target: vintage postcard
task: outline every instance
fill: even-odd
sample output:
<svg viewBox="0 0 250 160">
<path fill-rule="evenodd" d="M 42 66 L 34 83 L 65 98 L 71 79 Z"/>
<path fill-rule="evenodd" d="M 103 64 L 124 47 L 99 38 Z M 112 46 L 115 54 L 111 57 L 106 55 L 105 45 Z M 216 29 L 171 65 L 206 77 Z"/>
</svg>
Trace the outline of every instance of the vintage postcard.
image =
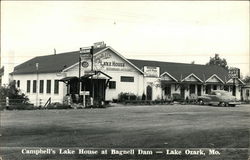
<svg viewBox="0 0 250 160">
<path fill-rule="evenodd" d="M 249 6 L 249 1 L 61 1 L 1 1 L 1 44 L 0 79 L 0 160 L 125 160 L 157 160 L 249 160 L 250 95 Z"/>
</svg>

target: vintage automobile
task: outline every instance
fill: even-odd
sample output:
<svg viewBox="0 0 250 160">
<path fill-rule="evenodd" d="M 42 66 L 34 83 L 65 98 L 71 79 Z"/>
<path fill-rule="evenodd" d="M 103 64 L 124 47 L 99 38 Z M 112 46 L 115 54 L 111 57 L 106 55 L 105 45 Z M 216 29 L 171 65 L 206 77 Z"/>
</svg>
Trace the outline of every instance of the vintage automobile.
<svg viewBox="0 0 250 160">
<path fill-rule="evenodd" d="M 232 95 L 232 94 L 226 91 L 222 90 L 214 90 L 209 94 L 205 94 L 201 96 L 198 96 L 197 99 L 199 104 L 217 105 L 220 106 L 233 106 L 233 107 L 240 104 L 240 101 L 235 98 L 237 97 L 233 96 Z"/>
</svg>

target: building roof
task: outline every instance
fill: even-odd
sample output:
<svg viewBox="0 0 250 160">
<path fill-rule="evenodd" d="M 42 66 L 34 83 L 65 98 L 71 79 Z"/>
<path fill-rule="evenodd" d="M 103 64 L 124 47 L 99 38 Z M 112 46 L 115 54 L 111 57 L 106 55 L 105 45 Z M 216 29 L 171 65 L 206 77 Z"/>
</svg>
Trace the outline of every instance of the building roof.
<svg viewBox="0 0 250 160">
<path fill-rule="evenodd" d="M 126 59 L 138 68 L 143 71 L 143 66 L 153 66 L 160 67 L 160 74 L 167 72 L 177 80 L 180 81 L 191 74 L 193 74 L 203 81 L 207 80 L 209 78 L 213 75 L 216 74 L 219 78 L 225 82 L 229 81 L 228 75 L 228 71 L 221 67 L 217 66 L 213 66 L 193 64 L 177 63 L 170 62 L 154 61 L 146 60 Z M 15 67 L 14 70 L 11 74 L 31 74 L 37 72 L 36 67 L 36 63 L 39 63 L 39 73 L 53 73 L 60 72 L 69 67 L 75 64 L 79 61 L 79 51 L 72 51 L 74 52 L 69 52 L 57 54 L 43 56 L 39 56 L 31 59 Z M 94 48 L 94 54 L 104 49 L 109 48 L 107 47 L 103 48 Z"/>
<path fill-rule="evenodd" d="M 13 72 L 10 74 L 29 74 L 36 73 L 36 63 L 39 63 L 39 73 L 53 73 L 60 72 L 65 69 L 73 65 L 79 61 L 79 51 L 72 51 L 74 52 L 69 52 L 57 54 L 42 56 L 35 57 L 15 67 Z M 105 48 L 97 48 L 95 49 L 94 50 L 94 54 L 104 49 Z"/>
<path fill-rule="evenodd" d="M 145 60 L 127 59 L 131 62 L 138 67 L 138 68 L 143 69 L 144 66 L 153 66 L 160 67 L 160 74 L 162 74 L 165 72 L 167 72 L 172 76 L 179 81 L 183 80 L 183 79 L 191 74 L 193 74 L 203 81 L 207 80 L 209 78 L 213 75 L 215 74 L 221 79 L 225 82 L 228 80 L 228 71 L 225 69 L 219 66 L 211 65 L 188 64 L 184 63 L 175 63 L 171 62 L 153 61 Z"/>
</svg>

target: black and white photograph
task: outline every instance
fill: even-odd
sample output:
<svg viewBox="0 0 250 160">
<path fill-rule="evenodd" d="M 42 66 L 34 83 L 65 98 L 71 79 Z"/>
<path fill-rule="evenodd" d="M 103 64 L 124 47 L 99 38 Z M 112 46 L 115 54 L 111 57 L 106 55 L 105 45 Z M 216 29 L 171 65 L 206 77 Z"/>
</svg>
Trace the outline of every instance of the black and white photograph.
<svg viewBox="0 0 250 160">
<path fill-rule="evenodd" d="M 250 26 L 250 1 L 9 1 L 1 1 L 0 94 L 0 160 L 250 160 L 250 54 L 249 50 Z"/>
</svg>

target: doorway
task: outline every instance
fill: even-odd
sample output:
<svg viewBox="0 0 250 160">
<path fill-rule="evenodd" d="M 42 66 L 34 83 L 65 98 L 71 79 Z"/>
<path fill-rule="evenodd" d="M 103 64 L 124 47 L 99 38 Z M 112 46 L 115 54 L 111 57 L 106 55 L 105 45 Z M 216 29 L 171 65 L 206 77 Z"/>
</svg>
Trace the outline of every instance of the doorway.
<svg viewBox="0 0 250 160">
<path fill-rule="evenodd" d="M 197 87 L 197 91 L 198 93 L 197 92 L 198 96 L 201 96 L 201 85 L 198 85 Z"/>
<path fill-rule="evenodd" d="M 181 94 L 181 97 L 184 101 L 185 97 L 185 87 L 183 86 L 182 85 L 180 90 Z"/>
<path fill-rule="evenodd" d="M 152 87 L 151 86 L 147 86 L 146 90 L 147 96 L 147 100 L 152 100 Z"/>
</svg>

